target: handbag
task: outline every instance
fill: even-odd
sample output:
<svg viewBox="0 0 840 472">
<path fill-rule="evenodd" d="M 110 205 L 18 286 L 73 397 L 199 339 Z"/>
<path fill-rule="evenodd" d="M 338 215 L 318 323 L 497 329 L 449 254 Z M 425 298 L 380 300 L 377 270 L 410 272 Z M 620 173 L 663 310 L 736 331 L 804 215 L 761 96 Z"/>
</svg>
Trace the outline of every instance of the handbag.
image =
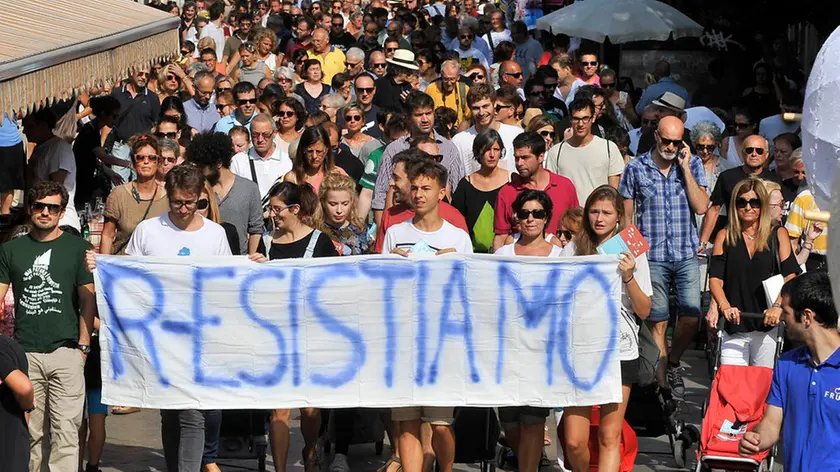
<svg viewBox="0 0 840 472">
<path fill-rule="evenodd" d="M 777 227 L 774 226 L 771 230 L 772 232 L 769 244 L 769 249 L 773 252 L 774 260 L 774 275 L 762 281 L 762 285 L 765 293 L 768 308 L 773 306 L 779 295 L 784 284 L 784 277 L 781 273 L 781 265 L 778 253 L 778 236 Z"/>
</svg>

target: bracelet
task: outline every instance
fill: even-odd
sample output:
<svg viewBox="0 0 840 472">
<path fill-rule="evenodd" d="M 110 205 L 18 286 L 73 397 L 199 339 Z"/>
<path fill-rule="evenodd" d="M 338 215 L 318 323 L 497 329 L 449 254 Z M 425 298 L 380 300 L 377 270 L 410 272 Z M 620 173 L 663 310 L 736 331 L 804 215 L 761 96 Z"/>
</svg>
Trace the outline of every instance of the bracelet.
<svg viewBox="0 0 840 472">
<path fill-rule="evenodd" d="M 811 243 L 805 242 L 804 244 L 803 242 L 802 248 L 811 251 L 813 248 L 813 243 Z"/>
<path fill-rule="evenodd" d="M 772 307 L 782 308 L 782 304 L 778 302 L 774 302 L 776 303 L 773 303 Z"/>
<path fill-rule="evenodd" d="M 726 306 L 724 307 L 723 305 L 719 304 L 718 308 L 721 310 L 724 310 L 732 306 L 731 305 L 732 304 L 728 303 L 729 302 L 725 303 Z"/>
<path fill-rule="evenodd" d="M 622 280 L 624 284 L 627 284 L 633 280 L 634 280 L 635 276 L 635 274 L 634 274 L 627 280 Z"/>
</svg>

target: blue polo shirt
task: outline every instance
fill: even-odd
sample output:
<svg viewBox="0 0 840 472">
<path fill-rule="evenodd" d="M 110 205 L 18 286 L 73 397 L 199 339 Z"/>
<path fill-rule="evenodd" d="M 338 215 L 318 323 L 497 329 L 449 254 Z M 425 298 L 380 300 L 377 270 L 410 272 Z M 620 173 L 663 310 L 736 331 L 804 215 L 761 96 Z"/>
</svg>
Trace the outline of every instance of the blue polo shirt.
<svg viewBox="0 0 840 472">
<path fill-rule="evenodd" d="M 213 127 L 213 131 L 222 133 L 226 134 L 235 126 L 243 126 L 247 128 L 250 133 L 250 125 L 254 118 L 258 113 L 256 112 L 249 118 L 247 122 L 243 123 L 236 119 L 236 111 L 227 116 L 221 118 L 217 121 Z"/>
<path fill-rule="evenodd" d="M 784 471 L 840 471 L 840 349 L 836 350 L 826 361 L 819 365 L 813 367 L 809 350 L 803 346 L 782 355 L 774 371 L 773 381 L 767 403 L 783 409 L 783 447 L 785 459 Z"/>
</svg>

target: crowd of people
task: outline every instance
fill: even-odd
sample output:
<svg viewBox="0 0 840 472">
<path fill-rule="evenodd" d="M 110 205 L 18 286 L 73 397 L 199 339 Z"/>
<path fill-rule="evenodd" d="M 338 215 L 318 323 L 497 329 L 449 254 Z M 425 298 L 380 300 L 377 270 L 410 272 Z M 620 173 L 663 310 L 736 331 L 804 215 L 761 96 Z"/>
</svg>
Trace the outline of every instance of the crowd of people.
<svg viewBox="0 0 840 472">
<path fill-rule="evenodd" d="M 370 254 L 471 253 L 548 257 L 589 255 L 624 228 L 635 224 L 651 248 L 640 256 L 622 253 L 616 268 L 622 279 L 620 346 L 622 403 L 600 405 L 599 470 L 618 470 L 621 430 L 631 388 L 640 381 L 640 325 L 649 330 L 660 352 L 654 381 L 678 401 L 686 396 L 682 357 L 694 339 L 704 316 L 711 330 L 724 317 L 723 364 L 774 366 L 775 331 L 783 320 L 803 343 L 774 382 L 767 422 L 741 444 L 745 453 L 768 448 L 778 439 L 782 416 L 800 412 L 785 438 L 802 447 L 798 433 L 837 411 L 805 407 L 818 401 L 793 375 L 810 357 L 831 376 L 838 368 L 837 317 L 826 278 L 827 227 L 804 216 L 817 205 L 806 185 L 798 123 L 785 120 L 782 113 L 801 111 L 803 79 L 783 40 L 774 57 L 756 58 L 753 84 L 727 110 L 705 89 L 691 96 L 672 76 L 668 62 L 657 62 L 646 90 L 627 89 L 613 67 L 602 64 L 595 47 L 565 35 L 534 35 L 527 22 L 535 13 L 526 3 L 431 2 L 427 0 L 237 1 L 201 0 L 166 4 L 151 0 L 150 5 L 181 16 L 179 56 L 134 72 L 112 88 L 89 88 L 68 111 L 45 107 L 21 117 L 5 116 L 0 131 L 0 159 L 9 171 L 0 181 L 3 214 L 14 211 L 14 189 L 26 189 L 17 220 L 0 249 L 0 329 L 0 470 L 99 471 L 109 407 L 102 404 L 94 284 L 95 253 L 134 256 L 246 255 L 254 261 Z M 383 471 L 426 472 L 433 456 L 442 472 L 451 472 L 456 452 L 452 407 L 412 407 L 382 412 L 393 453 Z M 162 410 L 161 432 L 168 471 L 217 471 L 220 411 Z M 540 466 L 549 409 L 520 406 L 498 408 L 500 422 L 522 472 L 535 472 Z M 589 470 L 590 407 L 567 407 L 562 413 L 565 442 L 562 467 L 575 471 Z M 302 460 L 307 472 L 320 471 L 324 460 L 320 409 L 301 408 Z M 269 416 L 270 445 L 276 470 L 285 470 L 289 448 L 290 410 L 276 409 Z M 335 410 L 336 442 L 330 472 L 347 472 L 354 410 Z M 94 249 L 81 237 L 96 201 L 105 203 L 101 241 Z M 770 304 L 765 298 L 761 281 L 779 273 L 788 284 Z M 79 124 L 72 136 L 58 135 L 57 124 L 69 115 Z M 670 345 L 665 332 L 677 317 Z"/>
</svg>

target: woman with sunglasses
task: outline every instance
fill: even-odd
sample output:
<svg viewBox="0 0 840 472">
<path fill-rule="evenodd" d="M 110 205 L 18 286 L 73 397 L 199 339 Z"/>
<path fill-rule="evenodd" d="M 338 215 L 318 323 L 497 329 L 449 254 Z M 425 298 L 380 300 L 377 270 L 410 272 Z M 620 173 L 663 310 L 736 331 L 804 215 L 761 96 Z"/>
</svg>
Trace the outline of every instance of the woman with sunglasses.
<svg viewBox="0 0 840 472">
<path fill-rule="evenodd" d="M 295 92 L 303 98 L 305 108 L 308 113 L 312 113 L 319 110 L 320 106 L 320 99 L 324 96 L 328 95 L 332 91 L 330 86 L 323 83 L 323 73 L 321 63 L 315 59 L 307 59 L 304 64 L 303 69 L 305 81 L 294 88 Z"/>
<path fill-rule="evenodd" d="M 599 73 L 600 81 L 600 87 L 604 90 L 608 103 L 611 104 L 615 115 L 621 127 L 628 131 L 636 128 L 640 121 L 635 109 L 632 97 L 626 92 L 617 90 L 617 75 L 614 69 L 604 69 Z"/>
<path fill-rule="evenodd" d="M 284 152 L 288 154 L 290 143 L 300 138 L 301 131 L 306 120 L 307 116 L 306 112 L 300 102 L 293 98 L 285 97 L 276 102 L 275 109 L 271 116 L 276 116 L 277 122 L 277 146 Z"/>
<path fill-rule="evenodd" d="M 161 102 L 170 97 L 177 97 L 182 100 L 186 99 L 194 95 L 194 88 L 191 80 L 184 80 L 186 76 L 185 72 L 181 67 L 173 63 L 169 63 L 162 67 L 157 74 L 157 94 Z"/>
<path fill-rule="evenodd" d="M 346 130 L 346 134 L 341 138 L 341 142 L 347 145 L 354 156 L 359 157 L 362 147 L 374 138 L 362 132 L 362 128 L 365 117 L 365 113 L 358 103 L 353 102 L 346 106 L 341 111 L 344 119 L 344 123 Z"/>
<path fill-rule="evenodd" d="M 708 121 L 702 121 L 695 124 L 691 130 L 690 137 L 699 157 L 703 164 L 707 179 L 708 185 L 705 190 L 710 196 L 721 173 L 726 170 L 741 164 L 739 163 L 732 163 L 722 158 L 717 154 L 717 150 L 721 143 L 722 137 L 719 127 L 714 122 Z M 702 215 L 697 215 L 698 226 L 702 219 Z"/>
<path fill-rule="evenodd" d="M 583 207 L 575 207 L 567 210 L 562 216 L 556 233 L 558 242 L 560 247 L 564 248 L 582 231 L 583 225 Z"/>
<path fill-rule="evenodd" d="M 617 269 L 620 274 L 622 295 L 618 330 L 619 334 L 619 358 L 621 362 L 622 402 L 600 405 L 600 425 L 598 429 L 599 453 L 598 470 L 611 471 L 619 470 L 621 434 L 624 417 L 632 385 L 639 381 L 639 324 L 650 315 L 652 289 L 649 266 L 646 254 L 635 257 L 629 252 L 622 252 Z M 617 190 L 609 185 L 602 185 L 594 190 L 587 199 L 583 211 L 583 227 L 571 243 L 567 244 L 561 252 L 561 256 L 587 256 L 597 254 L 597 247 L 616 235 L 621 229 L 621 223 L 624 212 L 624 200 Z M 590 471 L 589 445 L 592 406 L 564 407 L 562 423 L 566 440 L 565 455 L 565 466 L 577 471 Z"/>
<path fill-rule="evenodd" d="M 547 114 L 542 114 L 531 119 L 525 129 L 528 132 L 536 132 L 545 140 L 546 150 L 550 149 L 551 147 L 559 142 L 558 135 L 554 121 Z"/>
<path fill-rule="evenodd" d="M 330 140 L 327 131 L 320 126 L 306 128 L 301 135 L 293 162 L 293 169 L 284 175 L 283 181 L 298 184 L 309 183 L 317 194 L 320 188 L 320 184 L 329 173 L 338 172 L 346 175 L 345 171 L 334 164 L 334 154 L 331 150 Z"/>
<path fill-rule="evenodd" d="M 781 295 L 768 306 L 762 282 L 775 274 L 782 274 L 787 282 L 801 272 L 792 249 L 788 233 L 784 228 L 772 225 L 769 207 L 769 194 L 761 179 L 751 177 L 738 182 L 732 194 L 727 227 L 719 231 L 715 237 L 710 269 L 710 288 L 720 314 L 726 318 L 720 353 L 720 362 L 727 365 L 758 366 L 773 368 L 776 345 L 775 334 L 781 315 Z M 712 327 L 717 324 L 717 317 L 708 321 Z M 744 317 L 742 313 L 760 316 Z"/>
<path fill-rule="evenodd" d="M 305 81 L 305 71 L 304 66 L 308 58 L 308 52 L 304 49 L 299 49 L 293 53 L 293 62 L 294 76 L 293 81 L 295 87 Z"/>
<path fill-rule="evenodd" d="M 501 188 L 510 181 L 510 171 L 498 165 L 505 151 L 504 144 L 500 135 L 497 131 L 491 128 L 478 134 L 472 144 L 473 157 L 477 160 L 480 166 L 479 170 L 463 178 L 460 182 L 452 198 L 452 204 L 464 217 L 470 230 L 470 235 L 473 245 L 474 252 L 486 253 L 491 251 L 494 237 L 493 221 L 497 196 Z"/>
<path fill-rule="evenodd" d="M 108 255 L 113 254 L 123 254 L 133 231 L 141 221 L 159 216 L 168 211 L 169 207 L 166 191 L 156 178 L 159 163 L 160 147 L 158 139 L 150 134 L 139 134 L 129 139 L 130 157 L 136 176 L 136 180 L 116 187 L 106 199 L 105 222 L 102 231 L 100 253 Z"/>
<path fill-rule="evenodd" d="M 737 108 L 734 112 L 734 121 L 730 136 L 720 143 L 720 156 L 727 161 L 732 163 L 737 166 L 743 164 L 742 155 L 746 138 L 757 133 L 756 121 L 749 110 L 742 108 Z"/>
</svg>

